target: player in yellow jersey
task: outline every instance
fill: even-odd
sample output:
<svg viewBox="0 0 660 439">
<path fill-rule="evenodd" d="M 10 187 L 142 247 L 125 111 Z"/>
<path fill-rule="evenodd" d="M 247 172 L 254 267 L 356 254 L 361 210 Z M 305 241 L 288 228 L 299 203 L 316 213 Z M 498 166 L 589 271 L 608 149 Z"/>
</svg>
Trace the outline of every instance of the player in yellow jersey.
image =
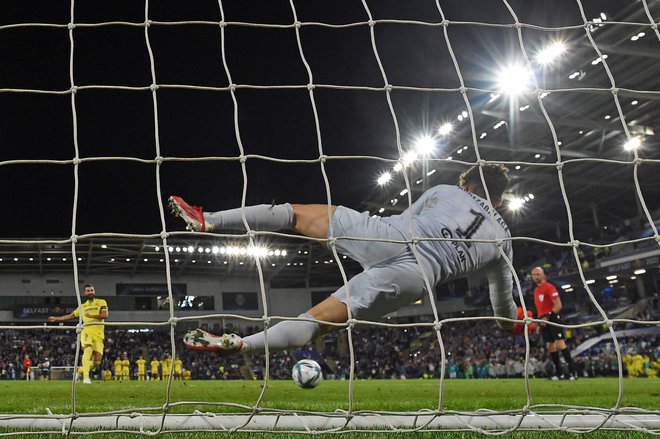
<svg viewBox="0 0 660 439">
<path fill-rule="evenodd" d="M 111 381 L 112 379 L 112 374 L 111 370 L 107 369 L 103 371 L 103 381 Z"/>
<path fill-rule="evenodd" d="M 137 377 L 138 381 L 145 381 L 146 379 L 146 360 L 144 359 L 142 355 L 140 355 L 138 359 L 137 361 L 136 359 L 137 369 Z"/>
<path fill-rule="evenodd" d="M 115 381 L 121 381 L 122 375 L 122 361 L 118 356 L 114 362 L 114 367 Z"/>
<path fill-rule="evenodd" d="M 126 352 L 124 352 L 122 362 L 122 381 L 129 381 L 130 379 L 130 361 Z"/>
<path fill-rule="evenodd" d="M 81 338 L 81 343 L 83 351 L 82 360 L 82 368 L 78 370 L 79 375 L 82 371 L 83 381 L 84 384 L 92 384 L 89 375 L 91 369 L 100 365 L 104 349 L 104 324 L 86 326 L 82 329 Z M 82 321 L 84 324 L 95 323 L 102 323 L 109 317 L 109 311 L 106 301 L 103 299 L 96 298 L 94 286 L 89 284 L 84 286 L 84 292 L 86 296 L 86 301 L 79 307 L 71 313 L 63 316 L 49 316 L 48 322 L 61 322 L 78 318 L 82 315 Z"/>
<path fill-rule="evenodd" d="M 159 380 L 159 373 L 160 361 L 155 357 L 154 357 L 150 364 L 151 368 L 151 381 L 155 381 Z"/>
<path fill-rule="evenodd" d="M 171 373 L 171 358 L 169 354 L 162 360 L 161 361 L 161 371 L 163 381 L 168 380 Z"/>
<path fill-rule="evenodd" d="M 180 357 L 178 356 L 177 356 L 174 362 L 174 378 L 178 380 L 182 380 L 183 368 L 183 363 Z"/>
<path fill-rule="evenodd" d="M 191 371 L 187 369 L 183 372 L 184 381 L 190 381 L 191 379 Z"/>
</svg>

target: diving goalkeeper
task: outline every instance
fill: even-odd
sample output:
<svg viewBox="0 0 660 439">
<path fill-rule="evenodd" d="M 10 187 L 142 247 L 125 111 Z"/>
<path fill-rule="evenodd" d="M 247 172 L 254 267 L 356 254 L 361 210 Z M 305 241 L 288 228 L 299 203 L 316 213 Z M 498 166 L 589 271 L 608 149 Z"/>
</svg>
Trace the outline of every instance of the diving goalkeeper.
<svg viewBox="0 0 660 439">
<path fill-rule="evenodd" d="M 191 230 L 203 232 L 223 229 L 244 230 L 243 213 L 251 229 L 263 231 L 290 229 L 309 237 L 323 239 L 329 238 L 329 207 L 331 214 L 332 228 L 335 236 L 366 238 L 371 240 L 336 239 L 335 243 L 337 251 L 359 262 L 365 268 L 329 297 L 298 317 L 307 320 L 283 321 L 267 329 L 270 352 L 303 346 L 321 334 L 340 328 L 323 322 L 346 323 L 350 314 L 354 319 L 375 320 L 404 306 L 415 302 L 427 294 L 422 272 L 428 277 L 431 286 L 484 269 L 489 280 L 490 299 L 495 316 L 516 319 L 517 309 L 512 296 L 512 274 L 502 252 L 512 261 L 512 249 L 509 229 L 495 209 L 500 206 L 509 180 L 507 167 L 488 164 L 481 167 L 492 205 L 488 203 L 478 166 L 474 166 L 461 175 L 458 185 L 438 185 L 424 192 L 412 206 L 399 215 L 387 217 L 375 217 L 342 206 L 286 204 L 253 206 L 205 214 L 200 207 L 190 206 L 179 196 L 171 196 L 169 200 L 173 213 L 183 218 Z M 221 356 L 241 351 L 248 353 L 264 353 L 265 339 L 263 332 L 242 338 L 234 334 L 216 336 L 200 329 L 188 332 L 183 341 L 191 349 L 217 351 Z M 503 329 L 513 329 L 513 322 L 497 321 Z M 412 249 L 414 236 L 420 260 L 418 265 Z M 501 250 L 496 242 L 477 242 L 473 240 L 500 240 Z"/>
</svg>

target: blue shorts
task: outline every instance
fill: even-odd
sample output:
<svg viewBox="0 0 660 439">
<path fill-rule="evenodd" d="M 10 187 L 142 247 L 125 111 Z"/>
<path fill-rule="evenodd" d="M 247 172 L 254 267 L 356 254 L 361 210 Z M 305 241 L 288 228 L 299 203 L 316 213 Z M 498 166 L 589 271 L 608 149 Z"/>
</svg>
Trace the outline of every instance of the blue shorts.
<svg viewBox="0 0 660 439">
<path fill-rule="evenodd" d="M 334 237 L 337 238 L 336 243 L 337 251 L 350 257 L 362 265 L 366 269 L 394 259 L 406 253 L 410 253 L 405 236 L 397 229 L 379 217 L 371 217 L 368 212 L 359 212 L 342 206 L 338 206 L 332 217 L 332 225 Z M 362 238 L 367 239 L 351 239 L 347 237 Z M 328 228 L 328 236 L 330 233 L 330 228 Z M 399 243 L 389 241 L 401 241 Z"/>
<path fill-rule="evenodd" d="M 405 241 L 405 237 L 395 228 L 378 217 L 371 217 L 367 212 L 361 213 L 338 205 L 333 217 L 333 230 L 335 238 L 346 237 L 370 238 L 370 240 L 342 239 L 336 239 L 336 247 L 339 252 L 348 256 L 360 263 L 365 270 L 348 281 L 345 285 L 331 295 L 348 306 L 353 318 L 374 321 L 387 314 L 393 312 L 422 298 L 426 293 L 421 269 L 407 243 L 386 242 L 371 240 Z"/>
</svg>

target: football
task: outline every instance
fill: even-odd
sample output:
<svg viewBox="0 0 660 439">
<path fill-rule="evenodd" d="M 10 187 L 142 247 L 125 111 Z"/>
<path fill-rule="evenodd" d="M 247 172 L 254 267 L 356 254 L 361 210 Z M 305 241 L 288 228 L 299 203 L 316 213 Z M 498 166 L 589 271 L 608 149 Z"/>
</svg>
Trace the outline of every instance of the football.
<svg viewBox="0 0 660 439">
<path fill-rule="evenodd" d="M 303 359 L 296 363 L 292 370 L 292 378 L 297 385 L 303 388 L 308 389 L 316 387 L 322 380 L 322 371 L 320 365 L 315 361 L 308 359 Z"/>
</svg>

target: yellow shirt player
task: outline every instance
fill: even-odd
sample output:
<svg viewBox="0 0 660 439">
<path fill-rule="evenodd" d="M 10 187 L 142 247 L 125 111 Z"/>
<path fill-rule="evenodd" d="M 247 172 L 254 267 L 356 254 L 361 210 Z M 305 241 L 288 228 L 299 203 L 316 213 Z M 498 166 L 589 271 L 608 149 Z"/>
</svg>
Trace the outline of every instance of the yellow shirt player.
<svg viewBox="0 0 660 439">
<path fill-rule="evenodd" d="M 168 354 L 161 362 L 162 379 L 164 380 L 168 380 L 171 372 L 171 358 Z"/>
<path fill-rule="evenodd" d="M 151 380 L 156 382 L 159 378 L 159 372 L 160 362 L 155 356 L 151 362 Z"/>
<path fill-rule="evenodd" d="M 81 335 L 81 343 L 83 351 L 82 360 L 82 368 L 78 368 L 78 374 L 82 374 L 84 384 L 92 384 L 89 375 L 91 369 L 100 365 L 104 349 L 104 325 L 91 325 L 83 327 Z M 82 315 L 82 320 L 83 324 L 96 323 L 103 323 L 108 317 L 109 313 L 106 301 L 95 297 L 95 290 L 93 285 L 84 285 L 84 292 L 87 300 L 78 308 L 71 313 L 63 316 L 49 316 L 48 322 L 61 322 L 78 318 Z"/>
<path fill-rule="evenodd" d="M 128 357 L 127 353 L 124 353 L 124 357 L 122 360 L 122 381 L 126 381 L 130 380 L 130 361 Z"/>
<path fill-rule="evenodd" d="M 114 362 L 114 367 L 115 381 L 120 381 L 122 376 L 122 361 L 118 356 Z"/>
<path fill-rule="evenodd" d="M 190 381 L 191 379 L 191 371 L 187 369 L 183 372 L 184 381 Z"/>
<path fill-rule="evenodd" d="M 175 379 L 180 380 L 182 380 L 183 368 L 183 363 L 179 356 L 177 356 L 174 362 L 174 375 Z"/>
<path fill-rule="evenodd" d="M 137 373 L 138 381 L 145 381 L 146 379 L 146 360 L 142 357 L 144 356 L 140 356 L 138 360 L 136 360 L 137 368 Z"/>
<path fill-rule="evenodd" d="M 103 381 L 111 381 L 112 379 L 112 374 L 111 370 L 107 369 L 103 371 Z"/>
</svg>

